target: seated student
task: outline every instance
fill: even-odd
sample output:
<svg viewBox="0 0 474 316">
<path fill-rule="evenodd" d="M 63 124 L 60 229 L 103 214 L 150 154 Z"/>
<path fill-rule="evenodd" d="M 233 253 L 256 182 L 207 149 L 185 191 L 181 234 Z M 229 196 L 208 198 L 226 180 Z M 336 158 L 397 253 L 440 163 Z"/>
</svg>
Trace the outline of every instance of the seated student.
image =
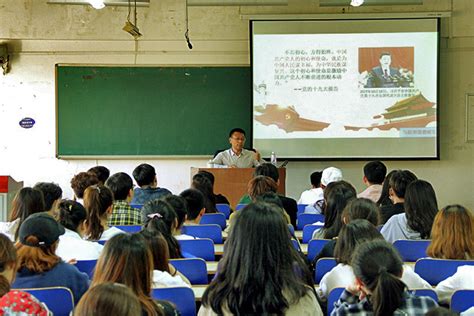
<svg viewBox="0 0 474 316">
<path fill-rule="evenodd" d="M 156 172 L 154 167 L 148 164 L 141 164 L 135 168 L 132 174 L 139 187 L 134 189 L 134 195 L 131 204 L 138 205 L 142 205 L 151 200 L 158 199 L 164 196 L 172 194 L 168 189 L 158 187 Z"/>
<path fill-rule="evenodd" d="M 13 241 L 18 240 L 18 231 L 20 226 L 29 215 L 45 211 L 45 205 L 43 195 L 41 191 L 28 187 L 24 187 L 16 194 L 13 200 L 10 218 L 8 222 L 0 222 L 0 233 L 3 233 Z"/>
<path fill-rule="evenodd" d="M 190 283 L 189 280 L 175 269 L 169 262 L 169 253 L 167 241 L 160 232 L 152 232 L 148 230 L 142 230 L 140 233 L 145 239 L 153 257 L 154 268 L 153 273 L 152 287 L 155 288 L 178 287 L 190 287 Z"/>
<path fill-rule="evenodd" d="M 318 171 L 314 171 L 310 176 L 310 181 L 312 186 L 311 189 L 307 190 L 303 192 L 302 193 L 299 200 L 298 199 L 298 204 L 313 204 L 317 201 L 323 198 L 323 191 L 321 187 L 321 180 L 322 172 Z"/>
<path fill-rule="evenodd" d="M 143 230 L 149 231 L 153 233 L 161 233 L 167 242 L 168 244 L 169 255 L 171 259 L 178 258 L 182 258 L 179 245 L 177 241 L 173 236 L 173 232 L 177 227 L 177 216 L 171 205 L 160 199 L 158 200 L 153 200 L 146 203 L 141 210 L 142 214 Z"/>
<path fill-rule="evenodd" d="M 99 185 L 100 184 L 104 185 L 106 181 L 109 177 L 110 176 L 110 172 L 109 169 L 104 166 L 97 166 L 90 168 L 87 172 L 95 174 L 99 181 Z"/>
<path fill-rule="evenodd" d="M 329 167 L 324 169 L 321 176 L 321 190 L 317 190 L 318 195 L 315 202 L 309 205 L 305 208 L 304 213 L 317 214 L 322 214 L 324 209 L 324 191 L 329 184 L 335 182 L 340 181 L 343 179 L 341 170 L 337 168 L 333 167 Z"/>
<path fill-rule="evenodd" d="M 254 176 L 267 176 L 273 179 L 279 185 L 279 176 L 278 169 L 273 164 L 269 163 L 263 163 L 255 169 Z M 295 200 L 291 198 L 280 195 L 279 196 L 286 212 L 290 217 L 292 226 L 296 226 L 297 208 L 297 204 Z M 239 204 L 247 204 L 251 202 L 251 199 L 248 194 L 243 196 L 239 202 Z"/>
<path fill-rule="evenodd" d="M 269 177 L 265 176 L 257 176 L 249 181 L 248 186 L 248 194 L 253 202 L 256 202 L 263 195 L 267 194 L 272 194 L 272 197 L 280 198 L 279 197 L 277 194 L 277 185 L 273 179 Z M 289 216 L 284 209 L 283 204 L 280 199 L 280 203 L 276 205 L 282 208 L 282 213 L 286 220 L 287 224 L 291 224 L 291 220 Z M 265 198 L 267 199 L 271 199 L 271 197 L 267 195 Z"/>
<path fill-rule="evenodd" d="M 12 242 L 7 236 L 0 234 L 0 315 L 33 315 L 46 316 L 50 314 L 46 306 L 38 301 L 35 297 L 28 293 L 16 290 L 11 290 L 10 287 L 15 278 L 18 263 L 16 250 Z"/>
<path fill-rule="evenodd" d="M 161 301 L 156 301 L 151 296 L 151 291 L 153 267 L 153 257 L 144 238 L 141 234 L 121 234 L 113 237 L 107 242 L 101 255 L 97 263 L 92 283 L 92 287 L 109 282 L 120 283 L 130 288 L 138 298 L 141 306 L 141 314 L 149 316 L 168 315 L 175 315 L 176 311 L 169 302 Z"/>
<path fill-rule="evenodd" d="M 317 292 L 320 298 L 326 299 L 333 288 L 341 287 L 346 287 L 354 284 L 356 278 L 351 263 L 355 250 L 358 245 L 376 240 L 383 240 L 383 237 L 373 224 L 364 219 L 356 219 L 344 226 L 339 235 L 334 254 L 338 265 L 323 276 L 319 285 L 320 286 Z M 424 288 L 431 289 L 430 284 L 424 280 L 407 265 L 403 265 L 401 276 L 401 280 L 405 283 L 408 288 Z"/>
<path fill-rule="evenodd" d="M 342 221 L 343 225 L 346 225 L 352 221 L 356 219 L 364 219 L 366 220 L 376 227 L 377 227 L 380 221 L 380 209 L 375 203 L 370 200 L 363 198 L 358 198 L 352 200 L 348 202 L 342 213 Z M 333 238 L 327 243 L 313 261 L 314 265 L 320 258 L 329 257 L 334 257 L 334 251 L 338 238 Z"/>
<path fill-rule="evenodd" d="M 281 213 L 271 204 L 258 202 L 250 204 L 240 211 L 230 235 L 226 243 L 226 250 L 221 261 L 219 272 L 204 292 L 201 306 L 198 315 L 289 315 L 323 315 L 314 291 L 312 277 L 305 263 L 291 244 L 287 226 Z"/>
<path fill-rule="evenodd" d="M 74 195 L 74 200 L 82 204 L 84 204 L 83 200 L 84 192 L 89 186 L 95 185 L 99 184 L 100 181 L 94 173 L 84 172 L 80 172 L 71 179 L 71 188 L 73 189 Z"/>
<path fill-rule="evenodd" d="M 381 224 L 385 224 L 388 220 L 392 216 L 397 214 L 404 213 L 404 205 L 405 195 L 406 189 L 409 184 L 417 179 L 416 175 L 414 175 L 411 171 L 407 170 L 396 170 L 391 176 L 389 182 L 389 197 L 392 203 L 391 205 L 381 206 Z"/>
<path fill-rule="evenodd" d="M 367 163 L 364 167 L 364 174 L 363 181 L 367 188 L 363 191 L 358 194 L 358 197 L 365 198 L 369 199 L 375 202 L 379 200 L 382 190 L 382 185 L 384 181 L 387 171 L 386 166 L 380 161 L 372 161 Z"/>
<path fill-rule="evenodd" d="M 194 174 L 191 185 L 191 188 L 198 190 L 202 193 L 204 197 L 204 201 L 205 213 L 217 213 L 215 197 L 213 191 L 212 185 L 210 181 L 207 177 L 199 173 L 195 175 Z"/>
<path fill-rule="evenodd" d="M 188 213 L 186 218 L 185 225 L 195 225 L 199 224 L 202 217 L 205 212 L 204 201 L 204 197 L 200 191 L 193 189 L 187 189 L 180 193 L 180 196 L 186 200 Z"/>
<path fill-rule="evenodd" d="M 171 205 L 177 216 L 177 223 L 176 228 L 173 232 L 173 236 L 178 240 L 196 239 L 195 237 L 190 235 L 182 234 L 181 230 L 187 218 L 188 210 L 186 201 L 183 197 L 175 195 L 168 195 L 161 200 L 167 202 Z"/>
<path fill-rule="evenodd" d="M 57 208 L 62 196 L 62 189 L 58 185 L 54 183 L 41 182 L 36 184 L 33 188 L 39 190 L 43 193 L 43 196 L 45 204 L 45 211 L 50 215 L 56 218 L 57 216 Z"/>
<path fill-rule="evenodd" d="M 339 300 L 335 303 L 335 307 L 331 315 L 423 315 L 432 308 L 437 306 L 437 303 L 429 297 L 417 297 L 406 290 L 407 286 L 401 278 L 404 273 L 404 267 L 400 256 L 392 245 L 385 241 L 381 240 L 376 240 L 363 243 L 357 247 L 353 256 L 351 262 L 355 277 L 355 282 L 346 287 Z"/>
<path fill-rule="evenodd" d="M 386 176 L 383 182 L 381 192 L 380 198 L 376 201 L 376 203 L 380 208 L 390 206 L 394 203 L 390 200 L 389 188 L 390 180 L 393 174 L 399 170 L 391 170 Z"/>
<path fill-rule="evenodd" d="M 324 189 L 325 205 L 323 213 L 325 217 L 324 226 L 320 229 L 315 230 L 311 239 L 331 239 L 337 236 L 343 224 L 341 214 L 349 201 L 356 198 L 356 192 L 354 187 L 348 182 L 341 180 L 342 181 L 332 182 Z"/>
<path fill-rule="evenodd" d="M 70 200 L 62 200 L 59 204 L 58 208 L 59 212 L 58 217 L 58 221 L 65 229 L 65 233 L 59 237 L 59 244 L 56 251 L 57 255 L 67 262 L 74 260 L 97 260 L 103 248 L 103 246 L 96 242 L 87 241 L 83 239 L 84 231 L 84 223 L 87 218 L 87 213 L 84 207 L 78 202 Z"/>
<path fill-rule="evenodd" d="M 140 302 L 134 292 L 128 287 L 120 283 L 107 282 L 92 287 L 85 293 L 71 315 L 78 316 L 88 316 L 92 315 L 97 316 L 107 316 L 111 315 L 132 316 L 140 315 L 142 311 Z"/>
<path fill-rule="evenodd" d="M 84 235 L 87 240 L 94 241 L 106 241 L 115 235 L 125 233 L 125 232 L 115 227 L 111 227 L 107 224 L 112 213 L 113 201 L 113 194 L 110 189 L 102 185 L 94 185 L 87 188 L 84 193 L 84 206 L 88 213 L 88 216 L 85 222 L 85 228 Z"/>
<path fill-rule="evenodd" d="M 405 213 L 393 215 L 384 225 L 381 230 L 382 234 L 387 241 L 391 243 L 399 239 L 430 239 L 431 231 L 434 219 L 438 211 L 437 201 L 435 192 L 430 183 L 422 180 L 415 180 L 408 185 L 406 189 L 404 205 Z"/>
<path fill-rule="evenodd" d="M 127 173 L 119 172 L 108 178 L 105 185 L 112 191 L 114 198 L 112 213 L 108 223 L 110 226 L 125 225 L 141 225 L 141 215 L 140 210 L 132 207 L 129 204 L 134 195 L 132 178 Z"/>
<path fill-rule="evenodd" d="M 19 265 L 17 275 L 12 287 L 15 288 L 29 288 L 52 287 L 61 286 L 69 288 L 73 294 L 75 305 L 78 302 L 89 286 L 89 278 L 85 273 L 81 273 L 76 267 L 61 260 L 61 258 L 55 254 L 57 248 L 60 235 L 64 234 L 64 228 L 49 215 L 42 213 L 38 213 L 29 216 L 22 224 L 19 231 L 19 242 L 17 245 L 17 252 Z"/>
<path fill-rule="evenodd" d="M 207 177 L 211 183 L 212 187 L 212 192 L 215 198 L 216 205 L 217 204 L 225 204 L 230 205 L 230 203 L 226 197 L 224 195 L 220 194 L 215 194 L 214 191 L 214 187 L 215 179 L 214 175 L 210 172 L 208 171 L 202 170 L 197 173 Z"/>
</svg>

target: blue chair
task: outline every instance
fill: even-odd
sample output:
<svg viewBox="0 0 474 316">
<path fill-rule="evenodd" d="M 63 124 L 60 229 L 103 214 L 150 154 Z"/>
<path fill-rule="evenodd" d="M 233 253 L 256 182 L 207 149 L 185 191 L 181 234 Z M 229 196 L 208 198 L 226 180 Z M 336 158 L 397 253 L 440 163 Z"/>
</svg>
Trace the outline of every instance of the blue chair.
<svg viewBox="0 0 474 316">
<path fill-rule="evenodd" d="M 169 288 L 161 288 L 152 290 L 152 298 L 156 299 L 169 301 L 176 305 L 177 310 L 180 312 L 181 316 L 196 316 L 196 309 L 195 296 L 193 290 L 189 288 L 185 287 L 173 287 Z"/>
<path fill-rule="evenodd" d="M 295 236 L 295 230 L 292 224 L 288 224 L 288 228 L 291 236 Z"/>
<path fill-rule="evenodd" d="M 426 250 L 429 245 L 431 241 L 429 240 L 396 240 L 392 245 L 397 249 L 401 256 L 404 262 L 414 262 L 419 259 L 427 257 Z"/>
<path fill-rule="evenodd" d="M 133 233 L 140 232 L 142 228 L 142 226 L 138 225 L 116 225 L 118 226 L 113 226 L 115 227 L 129 233 Z"/>
<path fill-rule="evenodd" d="M 453 293 L 451 300 L 451 310 L 457 313 L 461 313 L 474 306 L 474 290 L 458 290 Z"/>
<path fill-rule="evenodd" d="M 413 294 L 417 296 L 427 296 L 431 298 L 436 302 L 438 302 L 438 298 L 437 293 L 433 290 L 435 289 L 416 289 L 412 290 Z"/>
<path fill-rule="evenodd" d="M 143 204 L 131 204 L 129 205 L 133 208 L 141 209 L 143 206 Z"/>
<path fill-rule="evenodd" d="M 308 255 L 307 253 L 308 260 L 312 262 L 316 256 L 320 253 L 323 248 L 330 240 L 331 239 L 312 239 L 314 240 L 310 240 L 308 244 Z"/>
<path fill-rule="evenodd" d="M 207 238 L 200 238 L 202 239 L 182 240 L 178 240 L 182 252 L 188 253 L 202 259 L 206 261 L 215 261 L 215 257 L 214 244 L 212 240 Z"/>
<path fill-rule="evenodd" d="M 414 271 L 424 279 L 431 285 L 434 286 L 445 279 L 455 274 L 459 266 L 468 265 L 474 266 L 474 260 L 453 260 L 441 259 L 423 258 L 416 261 Z"/>
<path fill-rule="evenodd" d="M 297 215 L 299 215 L 303 213 L 304 213 L 305 207 L 306 209 L 307 204 L 297 204 Z"/>
<path fill-rule="evenodd" d="M 327 303 L 327 315 L 329 316 L 334 308 L 334 305 L 340 297 L 344 290 L 344 288 L 343 287 L 340 287 L 332 289 L 328 296 Z"/>
<path fill-rule="evenodd" d="M 208 284 L 208 275 L 207 270 L 206 263 L 203 259 L 199 258 L 193 258 L 191 259 L 172 259 L 168 262 L 171 264 L 190 281 L 192 285 L 204 284 Z"/>
<path fill-rule="evenodd" d="M 303 229 L 303 235 L 302 242 L 304 243 L 308 243 L 312 238 L 314 231 L 323 227 L 323 225 L 305 225 Z"/>
<path fill-rule="evenodd" d="M 101 240 L 97 241 L 99 244 L 104 245 L 106 245 L 104 244 L 108 241 L 106 240 Z"/>
<path fill-rule="evenodd" d="M 237 204 L 236 209 L 236 211 L 238 211 L 242 209 L 246 206 L 248 205 L 246 204 Z"/>
<path fill-rule="evenodd" d="M 214 243 L 218 244 L 222 244 L 223 242 L 222 230 L 220 226 L 216 224 L 204 224 L 200 225 L 183 225 L 181 230 L 183 234 L 186 234 L 194 237 L 201 238 L 207 238 L 212 239 Z"/>
<path fill-rule="evenodd" d="M 29 293 L 37 298 L 41 302 L 45 303 L 48 308 L 54 315 L 63 316 L 69 316 L 71 312 L 74 308 L 74 299 L 73 294 L 70 289 L 63 287 L 49 287 L 45 288 L 20 289 L 19 290 Z"/>
<path fill-rule="evenodd" d="M 92 279 L 97 261 L 98 260 L 78 260 L 76 264 L 75 265 L 78 269 L 80 271 L 86 273 L 89 277 L 89 279 Z"/>
<path fill-rule="evenodd" d="M 298 252 L 302 252 L 301 247 L 298 241 L 299 240 L 293 239 L 291 239 L 292 244 L 296 251 L 297 250 Z"/>
<path fill-rule="evenodd" d="M 336 260 L 333 258 L 322 258 L 317 261 L 314 276 L 316 285 L 317 283 L 318 285 L 324 275 L 331 270 L 337 265 Z"/>
<path fill-rule="evenodd" d="M 297 216 L 297 230 L 301 230 L 307 225 L 312 224 L 319 221 L 324 223 L 324 215 L 320 214 L 310 214 L 304 213 Z"/>
<path fill-rule="evenodd" d="M 220 213 L 213 213 L 211 214 L 204 214 L 201 219 L 200 224 L 216 224 L 220 226 L 222 230 L 226 228 L 227 223 L 226 222 L 226 218 L 224 214 Z"/>
<path fill-rule="evenodd" d="M 229 219 L 231 211 L 230 205 L 226 204 L 216 204 L 216 208 L 218 212 L 223 213 L 226 217 L 226 219 Z"/>
</svg>

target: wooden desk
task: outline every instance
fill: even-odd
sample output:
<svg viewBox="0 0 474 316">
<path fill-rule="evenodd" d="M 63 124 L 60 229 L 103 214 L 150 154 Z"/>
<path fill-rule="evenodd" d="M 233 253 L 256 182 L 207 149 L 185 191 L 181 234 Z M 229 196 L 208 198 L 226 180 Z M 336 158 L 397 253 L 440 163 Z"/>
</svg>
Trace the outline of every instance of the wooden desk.
<svg viewBox="0 0 474 316">
<path fill-rule="evenodd" d="M 193 291 L 195 296 L 195 300 L 199 302 L 200 302 L 205 291 L 208 285 L 193 285 L 192 288 Z"/>
<path fill-rule="evenodd" d="M 295 231 L 295 237 L 300 240 L 302 240 L 303 236 L 303 232 L 304 231 L 299 230 Z"/>
<path fill-rule="evenodd" d="M 215 254 L 222 257 L 224 249 L 224 245 L 222 244 L 214 244 Z M 301 244 L 301 249 L 304 254 L 307 255 L 308 251 L 308 244 Z"/>
<path fill-rule="evenodd" d="M 217 269 L 218 261 L 206 261 L 206 266 L 208 275 L 214 275 L 216 273 Z"/>
</svg>

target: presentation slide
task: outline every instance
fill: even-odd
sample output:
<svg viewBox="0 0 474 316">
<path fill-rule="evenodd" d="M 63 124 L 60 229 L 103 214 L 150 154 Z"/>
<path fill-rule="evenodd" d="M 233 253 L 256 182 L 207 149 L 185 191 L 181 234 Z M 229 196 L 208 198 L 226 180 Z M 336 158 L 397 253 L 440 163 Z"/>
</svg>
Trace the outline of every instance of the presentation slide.
<svg viewBox="0 0 474 316">
<path fill-rule="evenodd" d="M 348 159 L 381 158 L 438 158 L 437 112 L 438 60 L 438 21 L 434 19 L 399 19 L 393 20 L 281 21 L 252 21 L 253 119 L 253 146 L 266 156 L 273 152 L 282 158 L 344 158 Z"/>
</svg>

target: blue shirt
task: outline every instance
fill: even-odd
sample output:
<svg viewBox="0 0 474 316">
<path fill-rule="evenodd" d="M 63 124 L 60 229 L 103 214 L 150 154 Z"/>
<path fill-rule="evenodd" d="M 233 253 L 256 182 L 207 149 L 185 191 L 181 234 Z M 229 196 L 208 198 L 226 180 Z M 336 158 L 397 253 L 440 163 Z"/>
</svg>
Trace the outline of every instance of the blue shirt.
<svg viewBox="0 0 474 316">
<path fill-rule="evenodd" d="M 87 290 L 89 286 L 89 279 L 87 274 L 81 272 L 73 265 L 61 261 L 55 266 L 51 270 L 40 273 L 33 272 L 25 268 L 23 268 L 17 273 L 16 278 L 11 287 L 15 289 L 51 287 L 57 287 L 57 286 L 69 288 L 73 294 L 75 305 L 77 304 L 82 296 Z"/>
<path fill-rule="evenodd" d="M 159 199 L 160 198 L 172 194 L 170 191 L 164 188 L 144 188 L 146 189 L 139 188 L 135 188 L 134 191 L 134 196 L 130 204 L 135 205 L 142 205 L 151 200 Z"/>
</svg>

